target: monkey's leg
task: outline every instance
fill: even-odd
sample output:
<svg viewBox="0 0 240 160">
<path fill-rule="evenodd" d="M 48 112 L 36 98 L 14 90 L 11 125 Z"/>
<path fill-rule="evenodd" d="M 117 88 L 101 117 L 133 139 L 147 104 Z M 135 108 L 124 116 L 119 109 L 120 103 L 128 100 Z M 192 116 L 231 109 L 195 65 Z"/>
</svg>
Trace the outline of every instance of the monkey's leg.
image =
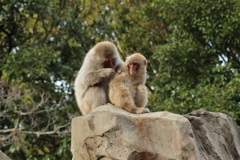
<svg viewBox="0 0 240 160">
<path fill-rule="evenodd" d="M 113 84 L 115 88 L 114 87 L 114 91 L 110 94 L 114 94 L 113 104 L 118 107 L 123 109 L 131 113 L 136 113 L 138 114 L 143 113 L 144 108 L 139 108 L 135 105 L 134 100 L 132 93 L 128 87 L 124 84 L 118 83 L 114 83 L 116 84 Z"/>
</svg>

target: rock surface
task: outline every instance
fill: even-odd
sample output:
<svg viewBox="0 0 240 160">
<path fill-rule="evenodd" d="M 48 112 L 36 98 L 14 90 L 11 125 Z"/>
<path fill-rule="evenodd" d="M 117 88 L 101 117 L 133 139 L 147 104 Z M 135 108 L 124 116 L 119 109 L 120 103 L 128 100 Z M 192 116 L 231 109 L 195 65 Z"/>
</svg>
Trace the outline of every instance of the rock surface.
<svg viewBox="0 0 240 160">
<path fill-rule="evenodd" d="M 0 160 L 12 160 L 8 157 L 7 157 L 0 149 Z"/>
<path fill-rule="evenodd" d="M 202 160 L 214 160 L 218 159 L 227 160 L 239 160 L 240 146 L 239 130 L 235 122 L 229 117 L 220 113 L 213 113 L 205 111 L 196 111 L 184 116 L 179 115 L 168 112 L 155 112 L 138 115 L 129 113 L 121 109 L 108 104 L 97 108 L 85 116 L 78 117 L 72 120 L 72 136 L 71 149 L 73 156 L 73 160 L 193 160 L 197 159 Z"/>
<path fill-rule="evenodd" d="M 240 160 L 240 134 L 239 129 L 237 125 L 233 119 L 225 114 L 219 113 L 215 113 L 202 110 L 199 110 L 188 114 L 184 116 L 189 119 L 193 129 L 196 146 L 197 159 L 200 160 Z"/>
</svg>

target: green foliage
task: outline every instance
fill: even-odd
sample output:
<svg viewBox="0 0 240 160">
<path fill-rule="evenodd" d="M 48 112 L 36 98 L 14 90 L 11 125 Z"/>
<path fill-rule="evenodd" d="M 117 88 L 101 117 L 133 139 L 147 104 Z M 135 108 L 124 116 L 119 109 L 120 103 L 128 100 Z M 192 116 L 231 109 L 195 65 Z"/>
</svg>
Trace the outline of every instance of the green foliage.
<svg viewBox="0 0 240 160">
<path fill-rule="evenodd" d="M 56 53 L 51 47 L 41 46 L 36 46 L 38 47 L 34 47 L 21 49 L 15 53 L 10 53 L 10 55 L 6 56 L 5 61 L 6 62 L 4 66 L 3 65 L 3 70 L 6 71 L 4 76 L 2 77 L 8 81 L 11 79 L 12 81 L 16 76 L 17 80 L 26 80 L 31 82 L 34 78 L 34 80 L 39 78 L 40 77 L 44 77 L 44 78 L 48 77 L 48 73 L 51 69 L 50 68 L 51 64 L 55 64 L 57 60 L 60 55 L 60 51 L 56 51 Z"/>
<path fill-rule="evenodd" d="M 0 149 L 13 159 L 68 159 L 71 157 L 70 148 L 70 122 L 73 117 L 80 115 L 76 105 L 72 83 L 75 76 L 76 70 L 80 68 L 81 62 L 87 49 L 84 45 L 89 46 L 95 41 L 85 41 L 85 44 L 79 45 L 85 39 L 92 39 L 88 36 L 88 32 L 82 33 L 82 19 L 75 19 L 81 11 L 76 8 L 81 7 L 73 1 L 64 2 L 62 1 L 24 1 L 10 1 L 7 3 L 1 1 L 0 34 L 0 68 L 1 83 L 0 111 L 0 128 L 8 132 L 1 132 L 1 140 Z"/>
<path fill-rule="evenodd" d="M 239 51 L 239 32 L 240 22 L 236 20 L 239 18 L 239 11 L 240 7 L 238 1 L 208 1 L 204 2 L 200 1 L 157 1 L 148 6 L 146 13 L 152 16 L 147 10 L 154 10 L 155 16 L 154 21 L 162 20 L 168 27 L 169 34 L 166 36 L 167 43 L 158 47 L 153 57 L 160 62 L 155 65 L 156 71 L 156 77 L 153 82 L 155 92 L 151 97 L 153 100 L 154 110 L 167 110 L 177 113 L 184 114 L 199 109 L 204 109 L 212 111 L 227 113 L 239 122 L 240 118 L 240 94 L 239 83 L 235 83 L 239 80 L 239 70 L 240 66 Z"/>
</svg>

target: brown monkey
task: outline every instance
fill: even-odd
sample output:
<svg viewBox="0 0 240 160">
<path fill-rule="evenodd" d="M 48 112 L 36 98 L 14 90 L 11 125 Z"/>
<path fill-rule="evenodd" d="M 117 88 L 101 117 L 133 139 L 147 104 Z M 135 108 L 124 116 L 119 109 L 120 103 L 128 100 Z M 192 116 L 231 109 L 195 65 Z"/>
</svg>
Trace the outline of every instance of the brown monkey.
<svg viewBox="0 0 240 160">
<path fill-rule="evenodd" d="M 147 103 L 147 91 L 145 86 L 146 78 L 146 69 L 147 61 L 145 57 L 139 53 L 135 53 L 128 57 L 122 67 L 122 73 L 118 74 L 116 73 L 113 77 L 109 83 L 109 99 L 112 104 L 129 112 L 134 113 L 140 114 L 141 113 L 146 113 L 150 111 L 146 108 L 144 108 Z"/>
<path fill-rule="evenodd" d="M 79 108 L 83 115 L 86 114 L 97 107 L 105 104 L 109 101 L 107 95 L 108 89 L 108 85 L 111 75 L 115 73 L 115 69 L 116 70 L 124 63 L 120 58 L 116 47 L 112 42 L 104 41 L 96 44 L 86 55 L 83 63 L 81 67 L 75 80 L 74 86 L 75 90 L 75 95 L 77 102 Z"/>
</svg>

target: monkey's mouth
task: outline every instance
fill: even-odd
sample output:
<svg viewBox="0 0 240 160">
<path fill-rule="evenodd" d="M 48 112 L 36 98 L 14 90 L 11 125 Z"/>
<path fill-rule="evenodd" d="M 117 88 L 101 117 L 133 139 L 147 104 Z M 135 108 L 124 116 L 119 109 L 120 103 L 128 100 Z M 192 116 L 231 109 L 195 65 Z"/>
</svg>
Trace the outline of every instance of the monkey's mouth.
<svg viewBox="0 0 240 160">
<path fill-rule="evenodd" d="M 137 70 L 135 69 L 130 69 L 129 71 L 130 75 L 133 75 L 137 73 Z"/>
</svg>

